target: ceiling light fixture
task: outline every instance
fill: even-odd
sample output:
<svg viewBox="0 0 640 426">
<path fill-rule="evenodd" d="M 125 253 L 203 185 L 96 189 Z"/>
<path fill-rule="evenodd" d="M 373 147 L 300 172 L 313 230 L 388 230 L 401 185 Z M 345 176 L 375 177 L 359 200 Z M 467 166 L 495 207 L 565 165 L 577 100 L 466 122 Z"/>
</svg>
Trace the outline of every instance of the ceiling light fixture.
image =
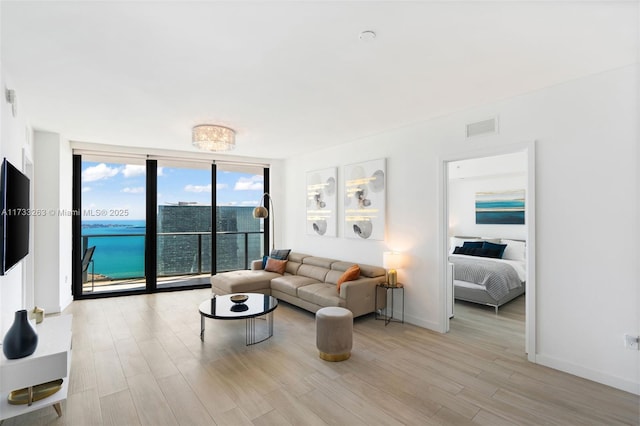
<svg viewBox="0 0 640 426">
<path fill-rule="evenodd" d="M 224 126 L 203 124 L 201 125 L 194 126 L 192 130 L 192 142 L 194 146 L 202 150 L 212 151 L 216 152 L 223 151 L 229 151 L 235 149 L 235 131 L 232 129 Z"/>
</svg>

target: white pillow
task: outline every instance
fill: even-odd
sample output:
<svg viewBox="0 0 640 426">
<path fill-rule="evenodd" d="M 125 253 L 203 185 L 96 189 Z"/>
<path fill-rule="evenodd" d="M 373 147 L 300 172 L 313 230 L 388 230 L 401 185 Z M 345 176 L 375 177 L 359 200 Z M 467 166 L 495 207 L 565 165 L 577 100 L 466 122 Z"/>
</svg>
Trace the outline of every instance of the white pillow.
<svg viewBox="0 0 640 426">
<path fill-rule="evenodd" d="M 463 238 L 457 237 L 453 236 L 455 237 L 450 237 L 450 241 L 449 254 L 453 254 L 453 252 L 456 246 L 463 246 L 464 242 L 469 241 L 477 241 L 481 239 L 476 237 Z"/>
<path fill-rule="evenodd" d="M 484 241 L 491 242 L 491 243 L 500 244 L 501 242 L 501 238 L 485 237 L 480 238 Z"/>
<path fill-rule="evenodd" d="M 501 241 L 502 244 L 507 244 L 502 259 L 524 261 L 525 259 L 526 247 L 526 243 L 523 241 L 503 239 Z"/>
</svg>

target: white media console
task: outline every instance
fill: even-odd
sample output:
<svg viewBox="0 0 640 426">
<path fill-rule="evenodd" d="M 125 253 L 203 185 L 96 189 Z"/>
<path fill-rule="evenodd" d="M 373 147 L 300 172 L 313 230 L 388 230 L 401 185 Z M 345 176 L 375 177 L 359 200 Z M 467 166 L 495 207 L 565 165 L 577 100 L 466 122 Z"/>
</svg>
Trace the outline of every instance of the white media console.
<svg viewBox="0 0 640 426">
<path fill-rule="evenodd" d="M 36 410 L 45 407 L 55 407 L 56 411 L 61 416 L 60 403 L 67 399 L 69 370 L 71 361 L 72 315 L 62 315 L 54 317 L 48 317 L 41 323 L 36 326 L 38 337 L 38 345 L 35 352 L 31 355 L 23 358 L 10 360 L 3 355 L 0 361 L 0 421 Z M 10 392 L 63 378 L 62 388 L 52 395 L 29 405 L 10 405 L 7 399 Z"/>
</svg>

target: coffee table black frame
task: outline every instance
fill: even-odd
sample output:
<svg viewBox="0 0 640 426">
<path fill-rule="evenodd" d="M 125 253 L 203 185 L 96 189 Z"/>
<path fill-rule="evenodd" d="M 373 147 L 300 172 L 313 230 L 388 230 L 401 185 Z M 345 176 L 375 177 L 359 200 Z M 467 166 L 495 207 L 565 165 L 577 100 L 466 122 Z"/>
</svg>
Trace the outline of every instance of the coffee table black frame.
<svg viewBox="0 0 640 426">
<path fill-rule="evenodd" d="M 236 294 L 222 295 L 218 295 L 206 300 L 200 304 L 199 310 L 201 317 L 201 325 L 200 338 L 204 342 L 205 321 L 205 317 L 223 320 L 229 320 L 246 319 L 246 344 L 247 346 L 262 342 L 273 336 L 273 311 L 278 307 L 278 300 L 273 296 L 257 293 L 241 293 L 249 297 L 244 303 L 234 303 L 229 299 Z M 262 316 L 266 316 L 267 324 L 267 336 L 259 340 L 256 340 L 256 332 L 255 319 Z"/>
</svg>

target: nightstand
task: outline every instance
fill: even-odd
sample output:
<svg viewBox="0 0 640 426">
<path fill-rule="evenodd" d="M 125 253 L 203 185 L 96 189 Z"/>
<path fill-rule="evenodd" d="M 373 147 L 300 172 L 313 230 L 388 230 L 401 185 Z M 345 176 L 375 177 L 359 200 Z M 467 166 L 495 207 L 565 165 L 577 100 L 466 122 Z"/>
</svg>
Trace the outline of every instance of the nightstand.
<svg viewBox="0 0 640 426">
<path fill-rule="evenodd" d="M 375 297 L 375 305 L 376 309 L 375 314 L 375 320 L 385 320 L 385 326 L 392 322 L 397 322 L 404 323 L 404 284 L 398 283 L 394 286 L 392 286 L 387 283 L 382 283 L 377 285 Z M 400 292 L 402 302 L 401 307 L 401 319 L 394 319 L 394 300 L 396 292 Z M 378 291 L 385 291 L 386 295 L 385 301 L 386 301 L 384 309 L 378 309 Z"/>
</svg>

